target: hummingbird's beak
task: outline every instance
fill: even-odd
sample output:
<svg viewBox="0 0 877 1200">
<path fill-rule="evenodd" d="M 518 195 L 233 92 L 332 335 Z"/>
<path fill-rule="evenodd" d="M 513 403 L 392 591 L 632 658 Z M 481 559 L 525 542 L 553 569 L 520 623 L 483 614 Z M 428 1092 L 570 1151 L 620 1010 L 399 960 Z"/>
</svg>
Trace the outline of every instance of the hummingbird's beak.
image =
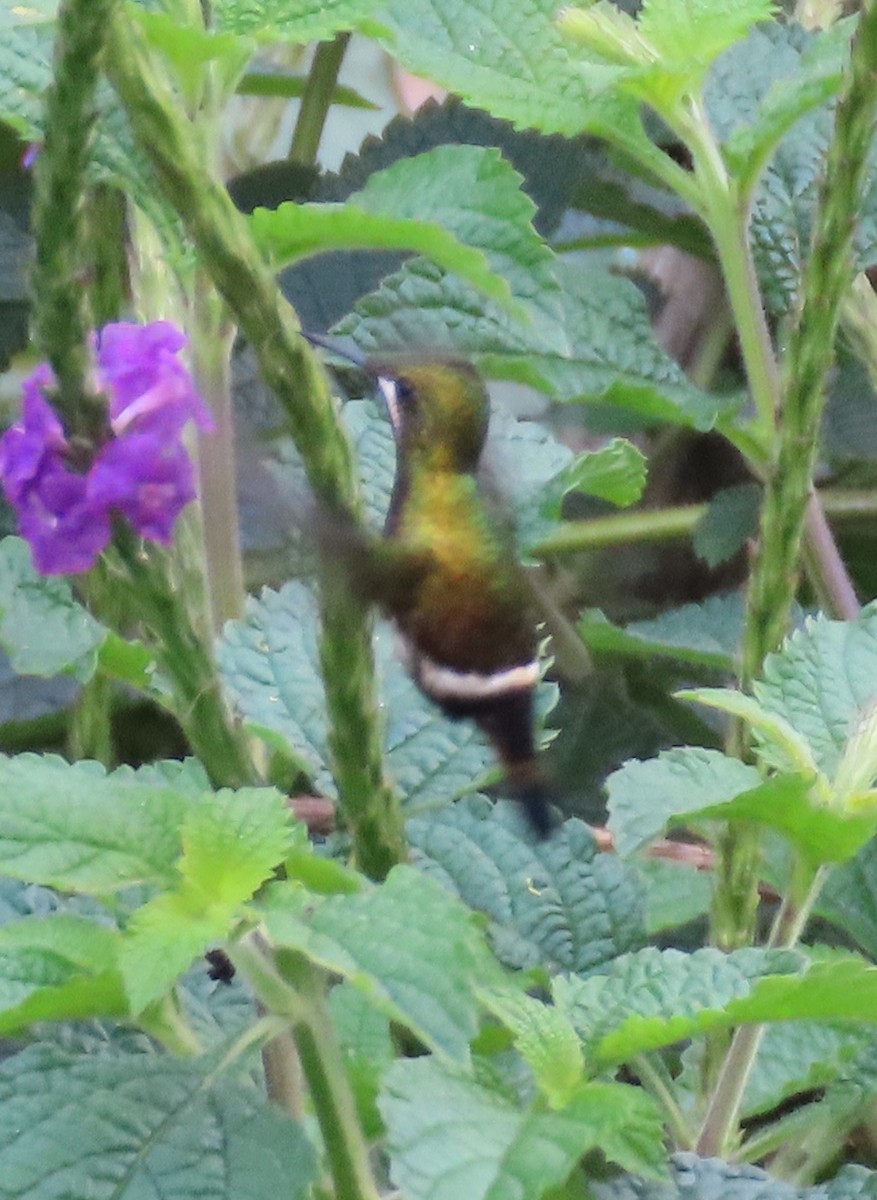
<svg viewBox="0 0 877 1200">
<path fill-rule="evenodd" d="M 347 361 L 362 369 L 366 369 L 366 357 L 355 345 L 350 339 L 343 339 L 343 342 L 321 334 L 315 334 L 302 330 L 300 335 L 313 345 L 324 349 L 334 356 Z"/>
</svg>

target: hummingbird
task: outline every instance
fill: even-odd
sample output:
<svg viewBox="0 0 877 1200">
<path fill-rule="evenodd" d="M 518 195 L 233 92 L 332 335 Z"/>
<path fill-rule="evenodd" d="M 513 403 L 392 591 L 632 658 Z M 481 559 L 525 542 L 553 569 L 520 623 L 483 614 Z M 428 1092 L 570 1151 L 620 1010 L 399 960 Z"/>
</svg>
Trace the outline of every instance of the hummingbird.
<svg viewBox="0 0 877 1200">
<path fill-rule="evenodd" d="M 522 803 L 533 830 L 543 838 L 551 831 L 550 792 L 537 758 L 534 736 L 534 692 L 540 677 L 537 628 L 530 590 L 506 530 L 497 519 L 476 477 L 489 426 L 490 404 L 485 385 L 472 363 L 462 359 L 422 354 L 364 357 L 342 350 L 330 340 L 306 333 L 307 339 L 358 365 L 374 383 L 386 402 L 397 450 L 396 472 L 383 534 L 362 542 L 353 573 L 368 599 L 382 608 L 398 629 L 407 666 L 418 688 L 451 719 L 472 719 L 495 749 L 512 794 Z"/>
</svg>

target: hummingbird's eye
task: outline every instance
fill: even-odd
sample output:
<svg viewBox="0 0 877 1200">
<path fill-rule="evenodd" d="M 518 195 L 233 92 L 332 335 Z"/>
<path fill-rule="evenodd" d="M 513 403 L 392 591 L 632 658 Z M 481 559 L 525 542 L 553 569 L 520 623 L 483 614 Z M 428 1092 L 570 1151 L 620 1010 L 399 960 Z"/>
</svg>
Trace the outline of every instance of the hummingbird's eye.
<svg viewBox="0 0 877 1200">
<path fill-rule="evenodd" d="M 402 376 L 395 379 L 397 400 L 403 406 L 410 406 L 415 398 L 415 390 L 414 386 L 410 380 Z"/>
</svg>

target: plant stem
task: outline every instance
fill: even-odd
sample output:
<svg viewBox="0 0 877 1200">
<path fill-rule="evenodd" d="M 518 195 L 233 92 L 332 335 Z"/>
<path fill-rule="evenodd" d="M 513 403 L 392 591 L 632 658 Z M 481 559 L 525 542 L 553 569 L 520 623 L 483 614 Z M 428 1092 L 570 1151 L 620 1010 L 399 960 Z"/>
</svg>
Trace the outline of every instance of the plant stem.
<svg viewBox="0 0 877 1200">
<path fill-rule="evenodd" d="M 248 226 L 211 168 L 184 118 L 178 113 L 166 82 L 156 71 L 138 30 L 119 6 L 110 22 L 108 71 L 129 115 L 137 140 L 148 155 L 164 192 L 182 218 L 205 267 L 258 357 L 264 381 L 277 395 L 319 501 L 330 510 L 356 514 L 359 506 L 350 447 L 339 421 L 324 372 L 301 336 L 294 312 L 283 297 L 270 270 L 256 251 Z M 375 689 L 371 631 L 366 612 L 344 583 L 326 576 L 320 593 L 326 689 L 341 806 L 352 832 L 357 860 L 364 872 L 381 879 L 404 855 L 404 838 L 399 800 L 384 781 Z"/>
<path fill-rule="evenodd" d="M 55 373 L 58 389 L 52 399 L 71 439 L 83 442 L 90 449 L 102 441 L 107 425 L 105 400 L 95 390 L 92 377 L 89 333 L 92 323 L 89 293 L 84 284 L 81 250 L 85 231 L 85 203 L 88 191 L 84 180 L 95 120 L 95 88 L 104 56 L 108 20 L 117 0 L 66 0 L 59 7 L 55 52 L 54 77 L 45 100 L 45 143 L 35 166 L 36 194 L 34 216 L 36 255 L 33 277 L 35 297 L 35 330 L 37 343 L 45 353 Z"/>
<path fill-rule="evenodd" d="M 379 1200 L 379 1193 L 370 1168 L 368 1146 L 357 1114 L 355 1101 L 346 1072 L 341 1051 L 326 1005 L 326 976 L 303 956 L 291 951 L 280 951 L 272 962 L 268 948 L 261 940 L 251 936 L 231 949 L 231 955 L 236 966 L 249 980 L 260 1000 L 270 1012 L 288 1017 L 292 1025 L 302 1067 L 326 1147 L 327 1157 L 339 1200 Z"/>
<path fill-rule="evenodd" d="M 641 1053 L 633 1059 L 632 1066 L 643 1084 L 659 1102 L 664 1112 L 668 1127 L 673 1138 L 674 1150 L 694 1150 L 694 1135 L 684 1114 L 680 1108 L 671 1089 L 660 1070 L 654 1066 L 649 1056 Z"/>
<path fill-rule="evenodd" d="M 316 49 L 302 98 L 288 157 L 294 161 L 307 166 L 315 164 L 322 134 L 345 53 L 351 36 L 348 31 L 337 35 L 332 41 L 320 43 Z"/>
<path fill-rule="evenodd" d="M 805 520 L 805 548 L 808 565 L 808 575 L 821 596 L 821 606 L 834 617 L 846 620 L 855 620 L 859 614 L 860 606 L 853 585 L 839 552 L 819 494 L 813 489 L 807 506 Z"/>
</svg>

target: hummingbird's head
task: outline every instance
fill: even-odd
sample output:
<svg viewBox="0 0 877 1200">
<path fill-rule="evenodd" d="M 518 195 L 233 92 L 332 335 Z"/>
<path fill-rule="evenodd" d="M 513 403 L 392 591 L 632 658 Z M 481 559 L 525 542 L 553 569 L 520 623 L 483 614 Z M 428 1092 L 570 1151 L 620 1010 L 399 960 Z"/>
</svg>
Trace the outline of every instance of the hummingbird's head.
<svg viewBox="0 0 877 1200">
<path fill-rule="evenodd" d="M 483 382 L 474 367 L 464 360 L 448 359 L 400 358 L 372 359 L 367 364 L 367 370 L 376 380 L 387 404 L 400 453 L 434 469 L 474 472 L 485 442 L 489 417 L 489 401 Z"/>
</svg>

